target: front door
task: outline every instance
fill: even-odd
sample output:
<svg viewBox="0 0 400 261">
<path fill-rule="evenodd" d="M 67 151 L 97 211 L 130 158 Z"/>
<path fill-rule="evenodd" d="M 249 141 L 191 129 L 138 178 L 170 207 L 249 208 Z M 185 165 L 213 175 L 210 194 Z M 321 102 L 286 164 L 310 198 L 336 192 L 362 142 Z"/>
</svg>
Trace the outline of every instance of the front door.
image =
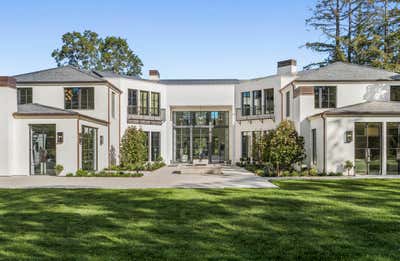
<svg viewBox="0 0 400 261">
<path fill-rule="evenodd" d="M 30 127 L 30 175 L 55 175 L 56 155 L 56 124 L 31 124 Z"/>
<path fill-rule="evenodd" d="M 209 128 L 193 128 L 193 159 L 204 161 L 208 164 L 209 158 Z"/>
<path fill-rule="evenodd" d="M 382 125 L 381 123 L 355 123 L 355 170 L 356 174 L 366 174 L 377 175 L 381 174 L 381 147 L 382 133 L 381 129 Z"/>
<path fill-rule="evenodd" d="M 90 127 L 86 126 L 82 126 L 82 169 L 90 171 L 97 170 L 97 129 L 95 128 Z"/>
</svg>

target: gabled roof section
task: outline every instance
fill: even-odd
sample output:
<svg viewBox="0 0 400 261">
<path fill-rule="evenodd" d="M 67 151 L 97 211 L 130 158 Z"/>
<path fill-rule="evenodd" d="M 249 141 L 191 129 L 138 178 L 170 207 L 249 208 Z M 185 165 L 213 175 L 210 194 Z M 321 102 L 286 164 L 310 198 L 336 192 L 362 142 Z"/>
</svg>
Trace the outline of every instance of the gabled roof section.
<svg viewBox="0 0 400 261">
<path fill-rule="evenodd" d="M 390 101 L 368 101 L 370 102 L 365 102 L 347 106 L 342 107 L 328 110 L 324 112 L 312 116 L 310 117 L 314 117 L 319 115 L 334 116 L 338 116 L 351 115 L 360 116 L 364 115 L 366 116 L 373 115 L 371 116 L 389 115 L 400 115 L 400 102 Z"/>
<path fill-rule="evenodd" d="M 101 77 L 118 78 L 122 78 L 138 80 L 144 80 L 138 76 L 133 76 L 123 75 L 110 71 L 105 71 L 93 70 L 93 73 L 98 76 Z"/>
<path fill-rule="evenodd" d="M 17 113 L 21 115 L 27 114 L 28 115 L 39 114 L 37 115 L 46 114 L 54 114 L 61 115 L 59 114 L 72 115 L 76 115 L 80 114 L 78 112 L 66 110 L 54 107 L 44 105 L 35 103 L 31 103 L 33 104 L 28 104 L 18 105 L 18 109 Z"/>
<path fill-rule="evenodd" d="M 396 73 L 373 67 L 342 62 L 335 62 L 324 67 L 316 69 L 310 70 L 298 71 L 296 81 L 376 81 L 385 80 L 389 81 L 396 80 L 400 80 L 400 75 Z"/>
<path fill-rule="evenodd" d="M 168 85 L 193 85 L 212 84 L 238 84 L 240 81 L 237 79 L 164 79 L 166 80 L 161 80 L 157 82 Z"/>
<path fill-rule="evenodd" d="M 72 82 L 89 82 L 91 83 L 96 82 L 103 83 L 107 81 L 93 73 L 79 69 L 69 65 L 65 66 L 38 71 L 14 76 L 18 83 L 27 83 L 25 82 L 34 83 L 56 83 L 61 82 L 59 83 Z"/>
</svg>

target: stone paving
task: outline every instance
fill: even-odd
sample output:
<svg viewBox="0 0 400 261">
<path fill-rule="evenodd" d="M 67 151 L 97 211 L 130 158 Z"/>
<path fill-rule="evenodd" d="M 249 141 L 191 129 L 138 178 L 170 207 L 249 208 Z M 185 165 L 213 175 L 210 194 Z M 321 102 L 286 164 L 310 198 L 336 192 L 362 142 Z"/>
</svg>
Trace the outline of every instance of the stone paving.
<svg viewBox="0 0 400 261">
<path fill-rule="evenodd" d="M 94 188 L 115 189 L 172 188 L 277 188 L 265 178 L 259 177 L 241 168 L 231 166 L 222 168 L 223 175 L 207 174 L 173 174 L 173 172 L 179 170 L 179 166 L 174 167 L 164 167 L 152 173 L 144 173 L 144 177 L 128 178 L 104 177 L 65 177 L 43 176 L 18 176 L 0 177 L 0 188 Z"/>
</svg>

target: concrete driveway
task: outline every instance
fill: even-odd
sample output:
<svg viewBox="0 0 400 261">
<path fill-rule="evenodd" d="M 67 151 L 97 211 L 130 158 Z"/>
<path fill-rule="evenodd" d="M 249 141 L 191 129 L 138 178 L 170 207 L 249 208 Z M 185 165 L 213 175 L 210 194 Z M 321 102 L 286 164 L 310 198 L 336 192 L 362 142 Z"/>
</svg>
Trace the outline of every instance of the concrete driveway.
<svg viewBox="0 0 400 261">
<path fill-rule="evenodd" d="M 112 189 L 157 188 L 277 188 L 265 178 L 259 177 L 241 168 L 232 166 L 223 168 L 223 175 L 201 174 L 171 174 L 179 168 L 175 167 L 164 167 L 152 173 L 144 173 L 144 177 L 134 178 L 116 178 L 112 177 L 108 178 L 96 177 L 65 177 L 43 176 L 20 176 L 0 177 L 0 188 L 97 188 Z"/>
</svg>

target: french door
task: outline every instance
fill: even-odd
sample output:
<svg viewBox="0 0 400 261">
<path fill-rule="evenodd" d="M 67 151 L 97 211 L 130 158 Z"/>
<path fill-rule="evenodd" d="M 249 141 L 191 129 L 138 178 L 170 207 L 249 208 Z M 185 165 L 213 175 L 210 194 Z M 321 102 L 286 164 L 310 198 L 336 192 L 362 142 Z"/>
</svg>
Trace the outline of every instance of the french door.
<svg viewBox="0 0 400 261">
<path fill-rule="evenodd" d="M 85 170 L 91 171 L 93 170 L 97 170 L 97 129 L 95 128 L 90 127 L 86 126 L 82 126 L 81 148 L 82 156 L 82 169 Z"/>
<path fill-rule="evenodd" d="M 382 135 L 382 123 L 376 123 L 360 122 L 355 124 L 355 170 L 356 174 L 378 175 L 382 173 L 381 171 L 382 155 L 381 151 Z"/>
<path fill-rule="evenodd" d="M 56 124 L 31 124 L 30 127 L 30 175 L 55 175 L 56 155 Z"/>
</svg>

